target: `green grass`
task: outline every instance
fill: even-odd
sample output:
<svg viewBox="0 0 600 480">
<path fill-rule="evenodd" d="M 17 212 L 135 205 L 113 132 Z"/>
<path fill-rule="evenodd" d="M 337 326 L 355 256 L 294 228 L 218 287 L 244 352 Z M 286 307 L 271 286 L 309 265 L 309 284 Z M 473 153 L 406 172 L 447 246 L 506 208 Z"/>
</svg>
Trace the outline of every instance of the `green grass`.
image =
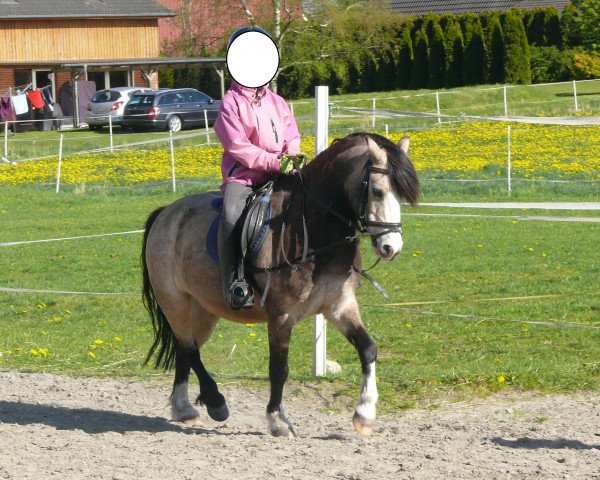
<svg viewBox="0 0 600 480">
<path fill-rule="evenodd" d="M 417 405 L 427 405 L 451 398 L 488 394 L 502 389 L 566 392 L 597 388 L 600 377 L 600 329 L 566 328 L 528 323 L 537 322 L 600 327 L 600 303 L 596 286 L 600 283 L 599 224 L 527 222 L 502 219 L 424 217 L 404 215 L 405 248 L 393 263 L 382 263 L 372 273 L 393 297 L 389 306 L 366 281 L 358 292 L 364 321 L 378 345 L 380 356 L 378 373 L 383 411 Z M 151 325 L 137 293 L 141 290 L 139 259 L 141 234 L 0 247 L 0 287 L 134 294 L 104 296 L 0 292 L 0 368 L 171 381 L 172 376 L 141 365 L 151 341 Z M 69 190 L 56 196 L 50 188 L 6 187 L 0 189 L 0 242 L 63 237 L 141 229 L 149 211 L 186 193 L 185 188 L 174 194 L 160 187 L 89 191 L 81 195 Z M 203 352 L 207 368 L 216 373 L 217 381 L 265 387 L 268 361 L 267 335 L 265 325 L 245 326 L 222 321 Z M 312 378 L 312 329 L 310 319 L 295 327 L 290 356 L 291 382 L 311 382 L 330 394 L 357 397 L 361 369 L 354 349 L 332 328 L 328 328 L 328 356 L 342 364 L 343 373 L 323 379 Z M 497 215 L 526 213 L 488 210 L 474 212 Z M 365 265 L 375 259 L 365 241 Z M 511 299 L 511 297 L 551 295 L 547 298 Z M 418 212 L 448 211 L 422 207 Z M 405 304 L 434 301 L 443 303 Z"/>
</svg>

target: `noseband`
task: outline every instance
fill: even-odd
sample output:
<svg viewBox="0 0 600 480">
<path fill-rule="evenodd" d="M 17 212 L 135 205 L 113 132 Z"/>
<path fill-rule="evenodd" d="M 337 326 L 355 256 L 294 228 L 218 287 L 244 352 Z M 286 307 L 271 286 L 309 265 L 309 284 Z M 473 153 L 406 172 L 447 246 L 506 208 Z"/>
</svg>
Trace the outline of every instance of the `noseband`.
<svg viewBox="0 0 600 480">
<path fill-rule="evenodd" d="M 389 170 L 376 167 L 373 166 L 373 160 L 369 158 L 365 167 L 365 175 L 362 182 L 361 194 L 359 200 L 358 229 L 362 234 L 369 235 L 373 242 L 382 236 L 391 233 L 400 233 L 402 236 L 402 226 L 401 222 L 384 222 L 369 220 L 368 207 L 368 194 L 370 186 L 370 182 L 371 174 L 376 173 L 387 175 L 391 175 Z M 369 227 L 380 227 L 386 229 L 376 234 L 370 233 Z"/>
</svg>

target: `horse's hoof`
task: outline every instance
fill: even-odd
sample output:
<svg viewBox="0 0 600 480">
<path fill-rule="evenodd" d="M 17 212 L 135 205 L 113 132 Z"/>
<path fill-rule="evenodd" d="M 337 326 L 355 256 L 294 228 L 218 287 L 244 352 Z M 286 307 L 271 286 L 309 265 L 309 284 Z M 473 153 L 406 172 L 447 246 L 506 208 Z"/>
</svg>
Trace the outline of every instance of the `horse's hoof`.
<svg viewBox="0 0 600 480">
<path fill-rule="evenodd" d="M 215 420 L 213 421 L 223 422 L 227 420 L 229 416 L 229 411 L 227 405 L 223 404 L 222 406 L 218 407 L 207 407 L 207 412 L 211 419 Z"/>
<path fill-rule="evenodd" d="M 369 436 L 373 433 L 372 422 L 366 419 L 355 412 L 353 419 L 353 424 L 355 431 L 364 436 Z"/>
<path fill-rule="evenodd" d="M 198 417 L 187 418 L 180 421 L 185 425 L 188 426 L 196 426 L 203 425 L 203 423 L 202 419 L 198 416 Z"/>
<path fill-rule="evenodd" d="M 279 412 L 275 412 L 267 414 L 268 422 L 268 426 L 269 432 L 272 436 L 277 437 L 284 437 L 295 438 L 298 436 L 295 431 L 293 425 L 289 419 L 285 415 L 285 413 Z"/>
</svg>

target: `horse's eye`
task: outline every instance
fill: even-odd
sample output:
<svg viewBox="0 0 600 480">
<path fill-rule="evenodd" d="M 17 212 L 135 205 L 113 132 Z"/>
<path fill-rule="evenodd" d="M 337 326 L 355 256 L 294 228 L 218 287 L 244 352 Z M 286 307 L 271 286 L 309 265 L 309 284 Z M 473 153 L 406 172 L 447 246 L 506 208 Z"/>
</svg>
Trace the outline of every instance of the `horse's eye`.
<svg viewBox="0 0 600 480">
<path fill-rule="evenodd" d="M 372 188 L 372 193 L 375 198 L 382 199 L 384 196 L 384 191 L 378 188 Z"/>
</svg>

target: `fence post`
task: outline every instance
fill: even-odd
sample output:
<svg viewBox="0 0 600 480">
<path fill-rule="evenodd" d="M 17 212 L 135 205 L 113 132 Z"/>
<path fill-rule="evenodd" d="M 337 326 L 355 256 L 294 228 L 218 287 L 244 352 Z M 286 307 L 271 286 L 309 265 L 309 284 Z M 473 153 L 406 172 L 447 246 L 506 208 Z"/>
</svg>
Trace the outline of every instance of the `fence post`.
<svg viewBox="0 0 600 480">
<path fill-rule="evenodd" d="M 385 130 L 386 138 L 389 139 L 389 125 L 387 124 L 385 124 Z"/>
<path fill-rule="evenodd" d="M 113 130 L 112 117 L 109 112 L 108 116 L 109 124 L 109 128 L 110 146 L 110 152 L 113 153 Z"/>
<path fill-rule="evenodd" d="M 372 127 L 374 130 L 376 121 L 375 115 L 376 105 L 376 98 L 373 98 L 372 101 Z"/>
<path fill-rule="evenodd" d="M 510 124 L 507 128 L 507 173 L 508 191 L 509 197 L 512 193 L 511 184 L 511 128 Z"/>
<path fill-rule="evenodd" d="M 508 113 L 507 96 L 507 87 L 505 84 L 503 88 L 504 104 L 504 116 L 507 117 L 508 117 Z"/>
<path fill-rule="evenodd" d="M 210 139 L 209 135 L 210 135 L 208 122 L 207 111 L 208 110 L 204 109 L 204 118 L 206 137 L 206 141 L 208 145 L 210 143 Z"/>
<path fill-rule="evenodd" d="M 439 92 L 436 91 L 435 93 L 436 99 L 436 104 L 438 119 L 438 124 L 441 124 L 441 114 L 440 107 Z"/>
<path fill-rule="evenodd" d="M 170 149 L 171 161 L 172 191 L 175 192 L 176 190 L 176 186 L 175 167 L 174 154 L 173 137 L 173 133 L 171 129 L 169 130 L 170 140 L 169 138 Z"/>
<path fill-rule="evenodd" d="M 579 111 L 578 106 L 578 102 L 576 84 L 576 80 L 573 80 L 573 86 L 574 104 L 575 112 L 577 112 Z"/>
<path fill-rule="evenodd" d="M 295 117 L 294 109 L 294 105 L 292 101 L 290 104 L 290 108 L 292 116 L 293 117 Z"/>
<path fill-rule="evenodd" d="M 63 135 L 61 132 L 59 139 L 59 146 L 58 165 L 57 176 L 56 189 L 56 193 L 59 193 L 60 189 L 61 168 L 62 162 L 63 140 Z"/>
<path fill-rule="evenodd" d="M 329 91 L 328 86 L 317 86 L 315 89 L 315 156 L 328 147 L 328 97 Z M 313 358 L 313 374 L 316 376 L 324 376 L 326 373 L 326 322 L 322 314 L 319 314 L 314 317 Z"/>
<path fill-rule="evenodd" d="M 4 158 L 7 162 L 8 160 L 8 121 L 6 121 L 4 125 Z"/>
</svg>

